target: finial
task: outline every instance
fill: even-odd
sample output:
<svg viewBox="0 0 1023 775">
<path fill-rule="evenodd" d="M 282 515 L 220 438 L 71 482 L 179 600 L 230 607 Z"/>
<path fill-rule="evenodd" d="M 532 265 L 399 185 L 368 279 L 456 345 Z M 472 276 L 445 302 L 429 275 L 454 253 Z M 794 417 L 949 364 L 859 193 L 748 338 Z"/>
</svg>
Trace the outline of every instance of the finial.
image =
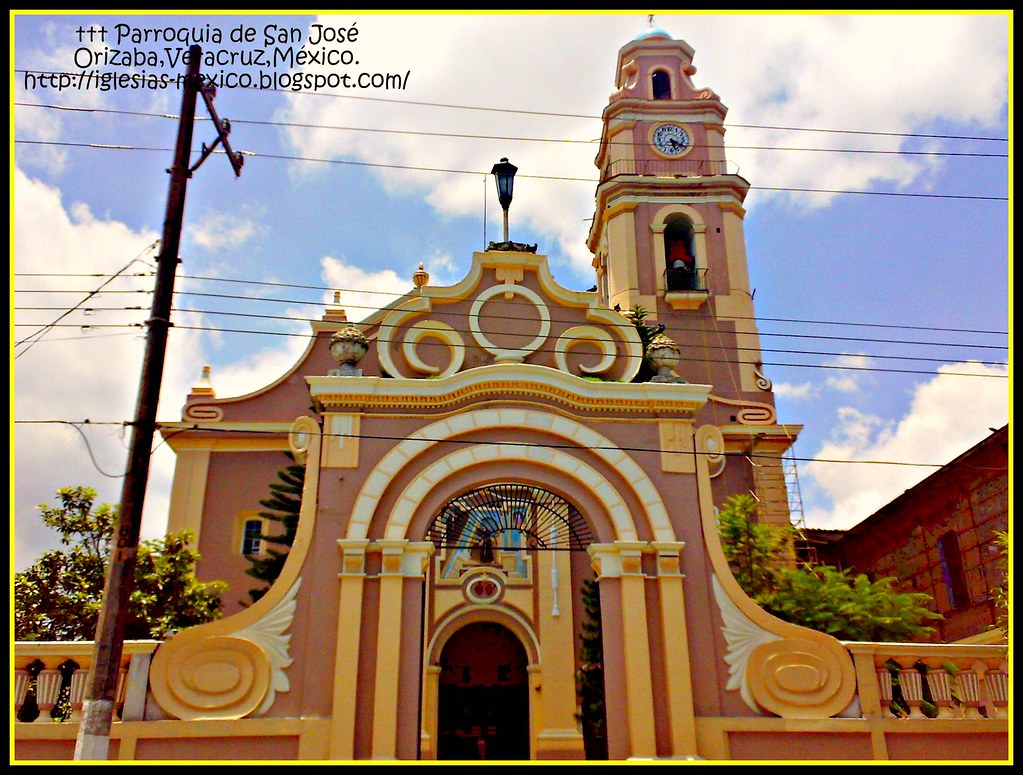
<svg viewBox="0 0 1023 775">
<path fill-rule="evenodd" d="M 210 378 L 211 374 L 211 366 L 207 364 L 203 366 L 200 380 L 192 387 L 191 395 L 202 395 L 213 396 L 214 392 Z"/>
<path fill-rule="evenodd" d="M 430 276 L 424 269 L 424 264 L 420 263 L 417 271 L 413 275 L 413 282 L 416 288 L 420 290 L 428 283 Z"/>
<path fill-rule="evenodd" d="M 340 291 L 335 290 L 333 293 L 333 303 L 327 305 L 325 311 L 323 318 L 324 321 L 347 322 L 347 318 L 345 310 L 340 307 Z"/>
</svg>

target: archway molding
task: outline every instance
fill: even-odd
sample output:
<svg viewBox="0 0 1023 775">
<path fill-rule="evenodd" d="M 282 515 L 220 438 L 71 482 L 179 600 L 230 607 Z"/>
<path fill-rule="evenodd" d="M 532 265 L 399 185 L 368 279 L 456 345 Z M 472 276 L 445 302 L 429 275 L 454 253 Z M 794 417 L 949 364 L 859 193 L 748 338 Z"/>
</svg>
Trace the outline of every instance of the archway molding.
<svg viewBox="0 0 1023 775">
<path fill-rule="evenodd" d="M 607 470 L 616 472 L 627 482 L 642 510 L 655 541 L 672 541 L 676 538 L 662 498 L 650 478 L 632 458 L 602 434 L 564 416 L 524 409 L 485 409 L 452 416 L 426 426 L 398 444 L 383 457 L 367 478 L 354 503 L 346 539 L 366 539 L 381 497 L 398 475 L 408 467 L 415 466 L 417 457 L 436 445 L 470 433 L 498 428 L 528 429 L 572 443 L 592 453 Z M 392 507 L 383 531 L 385 539 L 405 539 L 419 504 L 434 487 L 458 472 L 483 463 L 501 461 L 522 461 L 553 469 L 578 481 L 594 494 L 612 518 L 616 540 L 631 541 L 640 540 L 636 522 L 624 498 L 605 476 L 588 463 L 561 450 L 535 445 L 501 445 L 481 443 L 464 447 L 417 471 Z"/>
</svg>

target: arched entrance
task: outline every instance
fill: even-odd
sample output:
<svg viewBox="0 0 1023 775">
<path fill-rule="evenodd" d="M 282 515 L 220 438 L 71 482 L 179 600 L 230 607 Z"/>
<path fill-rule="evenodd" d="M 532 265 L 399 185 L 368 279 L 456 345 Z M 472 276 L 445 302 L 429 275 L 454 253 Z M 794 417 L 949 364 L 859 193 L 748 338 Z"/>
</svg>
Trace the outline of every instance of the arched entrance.
<svg viewBox="0 0 1023 775">
<path fill-rule="evenodd" d="M 445 645 L 440 658 L 440 674 L 437 754 L 441 760 L 529 760 L 529 710 L 527 656 L 525 649 L 510 630 L 495 622 L 476 622 L 467 625 L 454 634 Z"/>
</svg>

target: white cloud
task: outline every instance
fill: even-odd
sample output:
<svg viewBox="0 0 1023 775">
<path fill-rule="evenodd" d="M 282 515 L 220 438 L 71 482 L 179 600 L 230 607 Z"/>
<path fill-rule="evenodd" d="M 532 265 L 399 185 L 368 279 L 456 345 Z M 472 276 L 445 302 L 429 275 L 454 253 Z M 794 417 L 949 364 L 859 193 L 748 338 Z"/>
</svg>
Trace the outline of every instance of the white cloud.
<svg viewBox="0 0 1023 775">
<path fill-rule="evenodd" d="M 809 400 L 819 395 L 819 387 L 810 382 L 797 384 L 781 383 L 775 383 L 773 387 L 773 393 L 777 396 L 794 400 Z"/>
<path fill-rule="evenodd" d="M 211 382 L 218 398 L 241 396 L 260 390 L 282 377 L 297 363 L 307 349 L 311 332 L 308 321 L 312 316 L 309 307 L 287 309 L 283 315 L 294 319 L 294 323 L 282 325 L 280 332 L 284 335 L 271 337 L 269 345 L 244 359 L 212 369 Z M 384 305 L 409 292 L 413 287 L 410 270 L 409 279 L 402 279 L 392 270 L 369 272 L 349 264 L 343 258 L 323 257 L 321 261 L 321 271 L 325 286 L 340 291 L 339 306 L 344 309 L 349 320 L 356 322 L 368 317 Z M 324 307 L 334 305 L 334 290 L 324 293 Z M 437 264 L 446 267 L 444 254 L 437 254 Z"/>
<path fill-rule="evenodd" d="M 839 392 L 848 393 L 856 393 L 862 389 L 862 383 L 865 379 L 872 362 L 868 356 L 847 354 L 836 357 L 828 362 L 828 365 L 839 369 L 825 379 L 826 387 Z"/>
<path fill-rule="evenodd" d="M 127 458 L 128 435 L 121 423 L 133 419 L 143 349 L 142 328 L 99 328 L 103 325 L 138 325 L 146 319 L 151 296 L 142 292 L 93 295 L 81 310 L 67 315 L 34 346 L 15 348 L 15 420 L 91 421 L 80 434 L 67 424 L 17 424 L 15 432 L 15 545 L 18 568 L 31 561 L 44 549 L 56 545 L 56 534 L 41 524 L 35 506 L 52 502 L 57 488 L 86 484 L 97 490 L 100 502 L 119 502 L 122 479 L 102 475 L 123 473 Z M 80 302 L 104 281 L 97 278 L 74 278 L 67 275 L 85 273 L 114 274 L 136 256 L 145 254 L 158 235 L 148 231 L 135 231 L 120 222 L 97 219 L 84 205 L 65 206 L 58 190 L 33 179 L 16 168 L 14 191 L 15 271 L 19 274 L 45 273 L 58 276 L 16 278 L 16 340 L 20 340 Z M 165 531 L 170 472 L 168 452 L 164 446 L 154 455 L 143 523 L 143 537 L 153 537 Z M 195 377 L 184 354 L 196 350 L 194 332 L 174 329 L 170 338 L 162 391 L 164 412 L 168 397 L 183 396 Z M 111 282 L 108 290 L 152 290 L 152 278 L 133 278 Z M 24 308 L 36 306 L 55 307 L 34 312 Z M 32 290 L 65 291 L 60 293 L 28 293 Z M 80 326 L 97 325 L 88 335 Z"/>
<path fill-rule="evenodd" d="M 198 223 L 185 229 L 187 236 L 199 246 L 212 251 L 228 248 L 237 248 L 266 231 L 251 218 L 240 217 L 231 213 L 208 211 Z"/>
<path fill-rule="evenodd" d="M 349 320 L 354 321 L 363 320 L 387 304 L 407 293 L 413 289 L 412 274 L 418 267 L 411 267 L 407 279 L 400 278 L 393 270 L 388 269 L 375 272 L 370 272 L 349 264 L 343 259 L 324 257 L 321 261 L 323 277 L 328 287 L 340 290 L 340 306 L 344 309 Z"/>
<path fill-rule="evenodd" d="M 379 169 L 378 174 L 397 194 L 423 196 L 441 214 L 470 215 L 481 211 L 486 174 L 502 155 L 520 167 L 511 214 L 511 239 L 523 223 L 562 248 L 576 270 L 589 276 L 591 257 L 584 246 L 597 171 L 593 165 L 600 128 L 599 114 L 614 86 L 614 52 L 645 27 L 646 19 L 638 15 L 369 16 L 358 19 L 360 68 L 370 71 L 410 73 L 411 92 L 367 91 L 331 99 L 292 98 L 278 119 L 320 127 L 288 129 L 289 142 L 303 156 L 435 169 L 479 171 L 478 175 Z M 695 46 L 698 72 L 693 84 L 714 89 L 733 110 L 726 119 L 731 167 L 761 187 L 859 190 L 886 182 L 898 188 L 926 184 L 936 158 L 867 154 L 757 150 L 762 147 L 863 148 L 894 151 L 906 142 L 904 138 L 875 136 L 780 132 L 746 125 L 909 132 L 929 120 L 996 122 L 1007 104 L 1007 26 L 1005 17 L 972 15 L 658 15 L 656 24 Z M 825 205 L 834 195 L 753 191 L 746 204 L 761 196 L 787 196 L 801 205 Z M 970 100 L 949 87 L 950 66 L 970 85 Z M 500 211 L 488 190 L 491 233 L 498 236 Z M 429 107 L 423 103 L 452 103 L 452 94 L 465 95 L 462 110 Z M 494 39 L 517 41 L 512 52 L 495 53 Z M 390 131 L 401 127 L 460 136 L 446 137 Z M 300 174 L 320 174 L 323 165 L 304 165 Z M 322 128 L 332 126 L 375 129 L 368 132 Z M 326 24 L 351 21 L 347 17 L 320 18 Z M 531 143 L 528 138 L 573 141 Z M 588 178 L 583 182 L 538 178 Z"/>
<path fill-rule="evenodd" d="M 816 508 L 803 516 L 809 527 L 846 529 L 858 523 L 990 434 L 989 428 L 1005 425 L 1008 417 L 1008 387 L 1005 368 L 984 366 L 976 363 L 942 365 L 937 376 L 916 387 L 908 414 L 896 423 L 846 407 L 839 410 L 838 425 L 811 462 L 801 469 L 802 486 L 814 488 L 834 504 L 830 509 Z M 834 461 L 880 461 L 934 465 L 930 467 L 907 465 L 884 465 L 867 462 L 825 462 Z"/>
<path fill-rule="evenodd" d="M 269 346 L 243 359 L 211 370 L 211 382 L 217 397 L 222 398 L 246 395 L 264 388 L 286 374 L 297 362 L 308 346 L 311 333 L 308 323 L 298 323 L 288 328 L 291 335 L 266 337 L 272 342 Z M 193 382 L 197 381 L 200 373 L 196 372 Z"/>
</svg>

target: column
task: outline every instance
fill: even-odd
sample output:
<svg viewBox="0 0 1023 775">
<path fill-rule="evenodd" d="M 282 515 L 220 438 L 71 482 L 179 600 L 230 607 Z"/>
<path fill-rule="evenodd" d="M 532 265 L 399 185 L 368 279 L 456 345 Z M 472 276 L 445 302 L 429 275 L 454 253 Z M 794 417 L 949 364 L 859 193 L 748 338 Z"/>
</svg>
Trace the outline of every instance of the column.
<svg viewBox="0 0 1023 775">
<path fill-rule="evenodd" d="M 537 759 L 581 759 L 585 756 L 582 736 L 576 720 L 575 645 L 572 609 L 570 558 L 567 552 L 542 551 L 537 553 L 538 622 L 539 626 L 542 677 L 543 711 L 537 717 Z"/>
<path fill-rule="evenodd" d="M 598 580 L 619 578 L 621 619 L 619 623 L 603 622 L 604 628 L 616 625 L 620 628 L 625 674 L 629 751 L 629 758 L 656 758 L 656 744 L 652 680 L 649 653 L 649 635 L 646 611 L 645 577 L 642 571 L 642 552 L 649 545 L 644 542 L 617 542 L 610 544 L 592 544 L 589 549 L 598 573 Z M 605 585 L 601 583 L 602 599 L 605 592 Z"/>
<path fill-rule="evenodd" d="M 369 540 L 340 539 L 338 543 L 342 569 L 339 574 L 340 592 L 336 639 L 336 653 L 334 671 L 333 710 L 330 732 L 329 756 L 333 759 L 352 760 L 354 756 L 356 721 L 356 693 L 360 660 L 360 642 L 365 572 L 365 555 Z"/>
<path fill-rule="evenodd" d="M 373 716 L 372 759 L 397 759 L 397 742 L 400 676 L 403 624 L 403 598 L 404 582 L 407 577 L 423 579 L 429 556 L 434 549 L 431 543 L 411 543 L 406 539 L 389 539 L 376 542 L 381 552 L 381 560 L 378 626 L 376 647 L 377 657 L 374 687 Z"/>
<path fill-rule="evenodd" d="M 683 576 L 680 569 L 680 554 L 684 546 L 682 542 L 655 542 L 651 545 L 657 553 L 657 580 L 661 610 L 664 656 L 668 689 L 667 704 L 670 722 L 672 754 L 676 757 L 697 755 L 697 747 L 690 658 L 685 611 Z"/>
</svg>

